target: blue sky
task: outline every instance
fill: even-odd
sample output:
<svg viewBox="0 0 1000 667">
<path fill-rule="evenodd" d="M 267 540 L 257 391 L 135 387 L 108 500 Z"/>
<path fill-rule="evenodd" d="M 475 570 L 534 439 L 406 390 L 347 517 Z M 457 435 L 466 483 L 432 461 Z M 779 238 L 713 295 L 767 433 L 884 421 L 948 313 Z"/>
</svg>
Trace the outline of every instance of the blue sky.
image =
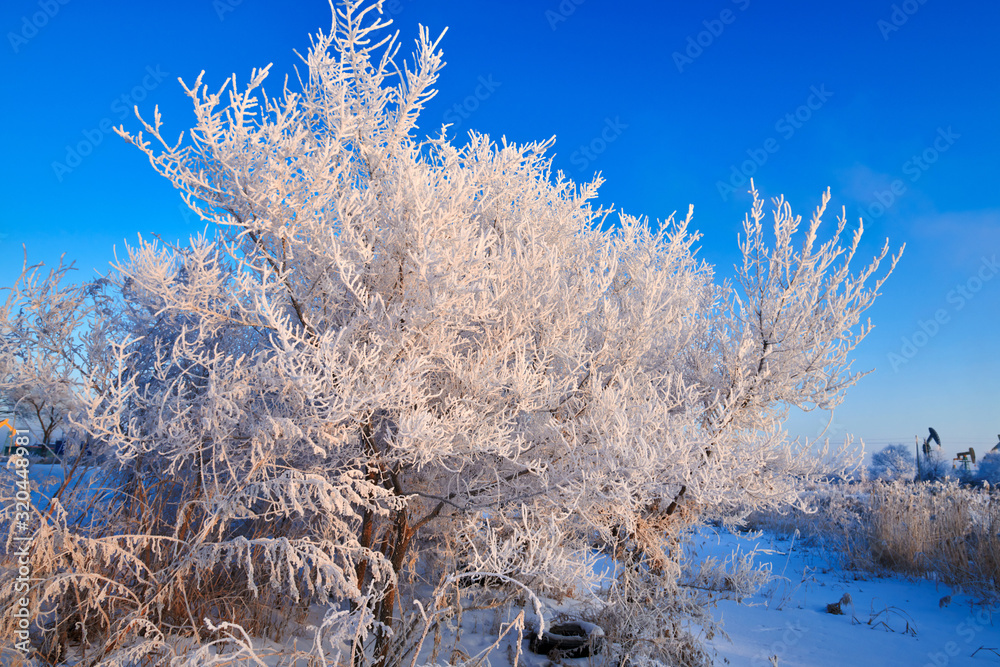
<svg viewBox="0 0 1000 667">
<path fill-rule="evenodd" d="M 579 181 L 603 172 L 602 203 L 657 220 L 695 204 L 695 225 L 704 235 L 700 255 L 728 277 L 737 258 L 736 241 L 749 200 L 743 180 L 751 174 L 765 197 L 783 194 L 805 218 L 830 186 L 836 211 L 845 205 L 852 223 L 865 216 L 864 256 L 872 256 L 888 236 L 893 249 L 906 242 L 906 253 L 870 315 L 876 328 L 857 351 L 855 368 L 876 371 L 863 379 L 833 416 L 829 436 L 852 433 L 876 449 L 889 442 L 908 443 L 934 425 L 948 450 L 991 447 L 1000 432 L 1000 187 L 1000 41 L 1000 4 L 968 0 L 802 2 L 738 0 L 687 3 L 592 0 L 389 0 L 384 4 L 408 51 L 419 23 L 448 32 L 442 43 L 447 65 L 420 128 L 429 134 L 452 122 L 452 137 L 474 129 L 522 143 L 556 135 L 555 166 Z M 24 243 L 30 260 L 52 263 L 64 252 L 88 275 L 105 270 L 114 250 L 141 234 L 180 240 L 201 230 L 199 221 L 183 215 L 179 196 L 137 150 L 107 130 L 112 126 L 140 127 L 130 110 L 134 103 L 147 115 L 159 104 L 169 136 L 188 128 L 194 116 L 177 78 L 191 82 L 203 68 L 210 88 L 234 73 L 245 82 L 252 68 L 274 63 L 268 89 L 276 90 L 315 30 L 330 25 L 330 9 L 324 1 L 178 0 L 168 3 L 67 0 L 6 0 L 0 10 L 0 69 L 5 93 L 0 104 L 0 195 L 1 285 L 10 285 L 20 268 Z M 792 417 L 791 433 L 816 437 L 831 415 L 814 413 Z"/>
</svg>

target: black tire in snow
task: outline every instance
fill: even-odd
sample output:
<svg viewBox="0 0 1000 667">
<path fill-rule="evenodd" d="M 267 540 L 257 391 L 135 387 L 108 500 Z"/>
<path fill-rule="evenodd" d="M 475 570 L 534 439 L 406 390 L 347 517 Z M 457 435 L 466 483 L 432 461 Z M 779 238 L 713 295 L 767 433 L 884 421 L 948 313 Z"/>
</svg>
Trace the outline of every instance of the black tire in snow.
<svg viewBox="0 0 1000 667">
<path fill-rule="evenodd" d="M 540 638 L 535 632 L 531 637 L 529 648 L 534 653 L 547 656 L 555 652 L 559 657 L 571 659 L 599 655 L 603 648 L 604 634 L 603 629 L 594 624 L 581 621 L 575 621 L 558 624 L 553 626 L 543 633 Z"/>
</svg>

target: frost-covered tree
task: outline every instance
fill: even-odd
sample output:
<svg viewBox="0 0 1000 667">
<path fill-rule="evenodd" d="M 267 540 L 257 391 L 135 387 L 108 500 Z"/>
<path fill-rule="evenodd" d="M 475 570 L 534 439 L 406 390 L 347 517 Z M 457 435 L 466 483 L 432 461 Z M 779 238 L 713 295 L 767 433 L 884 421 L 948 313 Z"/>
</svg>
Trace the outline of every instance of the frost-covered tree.
<svg viewBox="0 0 1000 667">
<path fill-rule="evenodd" d="M 861 229 L 843 246 L 844 216 L 824 241 L 818 237 L 828 191 L 807 226 L 780 198 L 768 223 L 756 190 L 740 243 L 744 259 L 734 282 L 716 283 L 712 268 L 695 258 L 691 214 L 658 225 L 624 214 L 605 226 L 609 212 L 591 205 L 601 181 L 576 186 L 551 168 L 547 142 L 517 146 L 471 132 L 465 144 L 418 135 L 416 122 L 444 63 L 436 41 L 422 28 L 413 65 L 396 68 L 396 38 L 374 39 L 386 25 L 369 2 L 349 0 L 338 5 L 333 30 L 315 35 L 299 88 L 263 95 L 267 68 L 255 71 L 243 90 L 231 79 L 213 93 L 200 77 L 187 89 L 198 121 L 186 140 L 165 141 L 158 111 L 139 134 L 120 129 L 207 223 L 209 231 L 179 248 L 140 240 L 107 278 L 116 292 L 114 370 L 88 395 L 80 421 L 109 458 L 107 485 L 116 489 L 103 519 L 84 525 L 53 514 L 39 532 L 39 553 L 51 554 L 36 594 L 59 611 L 44 629 L 53 636 L 85 627 L 92 661 L 117 664 L 170 652 L 169 635 L 188 634 L 206 651 L 213 642 L 241 644 L 270 626 L 249 621 L 269 609 L 332 605 L 313 650 L 354 664 L 409 665 L 425 638 L 437 632 L 463 605 L 462 578 L 515 600 L 575 594 L 617 626 L 613 651 L 677 664 L 703 661 L 690 622 L 710 623 L 693 576 L 678 544 L 692 527 L 709 520 L 736 521 L 751 509 L 798 501 L 798 483 L 822 465 L 808 443 L 790 443 L 780 426 L 789 406 L 833 408 L 861 374 L 851 372 L 848 356 L 870 328 L 860 321 L 886 276 L 875 275 L 888 249 L 853 274 Z M 598 551 L 613 555 L 621 565 L 615 586 L 598 590 L 592 562 Z"/>
<path fill-rule="evenodd" d="M 7 293 L 0 304 L 0 395 L 22 425 L 27 426 L 43 444 L 52 444 L 55 432 L 72 433 L 72 420 L 82 408 L 82 398 L 95 390 L 100 392 L 102 387 L 90 384 L 104 382 L 108 378 L 106 336 L 115 328 L 103 280 L 69 281 L 73 267 L 62 262 L 47 272 L 41 264 L 29 266 L 26 260 L 21 275 L 13 286 L 0 290 Z"/>
<path fill-rule="evenodd" d="M 917 461 L 918 474 L 917 475 L 918 481 L 941 481 L 948 477 L 950 470 L 949 461 L 940 447 L 932 448 L 920 455 Z"/>
<path fill-rule="evenodd" d="M 907 446 L 900 444 L 890 444 L 872 455 L 872 462 L 869 468 L 869 478 L 886 481 L 907 480 L 912 480 L 916 470 L 914 455 Z"/>
</svg>

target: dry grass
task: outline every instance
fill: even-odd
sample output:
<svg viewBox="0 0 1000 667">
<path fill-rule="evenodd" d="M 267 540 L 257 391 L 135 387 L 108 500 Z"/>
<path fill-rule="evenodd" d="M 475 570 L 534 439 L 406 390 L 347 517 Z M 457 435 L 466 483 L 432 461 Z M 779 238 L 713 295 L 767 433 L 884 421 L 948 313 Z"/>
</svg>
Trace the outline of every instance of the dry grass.
<svg viewBox="0 0 1000 667">
<path fill-rule="evenodd" d="M 756 514 L 751 517 L 753 527 L 790 533 L 796 529 L 830 551 L 840 553 L 846 566 L 879 573 L 894 572 L 934 579 L 976 594 L 996 597 L 1000 588 L 1000 490 L 964 487 L 952 481 L 935 483 L 871 482 L 862 484 L 820 487 L 811 490 L 817 511 L 812 514 L 801 512 Z"/>
<path fill-rule="evenodd" d="M 31 630 L 34 655 L 43 664 L 60 664 L 74 651 L 83 664 L 102 664 L 117 652 L 144 641 L 156 647 L 140 658 L 150 665 L 167 662 L 172 652 L 168 639 L 174 635 L 209 641 L 218 639 L 218 634 L 205 630 L 202 618 L 238 622 L 253 635 L 279 641 L 289 635 L 306 617 L 308 597 L 295 601 L 291 591 L 277 590 L 268 585 L 267 572 L 260 568 L 251 576 L 260 593 L 252 594 L 247 569 L 222 560 L 203 568 L 196 580 L 191 553 L 196 545 L 190 536 L 197 533 L 205 517 L 189 511 L 180 515 L 169 506 L 176 501 L 167 482 L 136 486 L 131 494 L 117 494 L 115 502 L 106 502 L 95 514 L 106 520 L 89 529 L 81 523 L 86 512 L 65 512 L 61 507 L 81 508 L 100 501 L 101 496 L 88 497 L 85 485 L 68 484 L 54 512 L 32 506 L 31 526 L 35 531 L 31 547 L 30 589 L 24 593 L 34 611 Z M 0 600 L 8 604 L 16 597 L 17 543 L 0 544 Z M 0 647 L 14 646 L 18 622 L 9 614 L 0 618 Z M 14 507 L 10 474 L 0 475 L 0 500 L 5 507 Z M 0 536 L 13 534 L 11 511 L 0 513 Z M 269 525 L 251 524 L 246 532 L 249 539 L 258 538 Z M 0 651 L 0 664 L 19 659 L 17 653 Z M 260 549 L 255 548 L 250 558 L 255 562 L 265 562 Z M 101 487 L 114 489 L 114 481 L 109 478 Z M 285 532 L 294 537 L 294 529 Z"/>
<path fill-rule="evenodd" d="M 888 485 L 875 484 L 871 489 L 869 516 L 867 521 L 870 556 L 874 563 L 887 569 L 914 575 L 934 574 L 938 580 L 964 588 L 997 591 L 1000 568 L 1000 492 L 959 487 L 956 483 L 914 484 L 895 483 Z"/>
</svg>

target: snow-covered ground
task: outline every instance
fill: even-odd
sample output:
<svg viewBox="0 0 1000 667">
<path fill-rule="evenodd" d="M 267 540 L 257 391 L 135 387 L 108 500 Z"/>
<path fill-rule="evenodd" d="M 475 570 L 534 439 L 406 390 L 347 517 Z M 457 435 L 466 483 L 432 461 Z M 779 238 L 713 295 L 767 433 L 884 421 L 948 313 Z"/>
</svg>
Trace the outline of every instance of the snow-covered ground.
<svg viewBox="0 0 1000 667">
<path fill-rule="evenodd" d="M 696 555 L 724 560 L 735 552 L 758 550 L 758 562 L 771 565 L 773 579 L 754 596 L 740 602 L 720 601 L 714 615 L 723 621 L 726 637 L 719 635 L 707 642 L 717 665 L 807 667 L 1000 665 L 1000 610 L 983 606 L 975 591 L 962 592 L 932 581 L 909 579 L 901 576 L 879 577 L 868 573 L 843 571 L 835 554 L 829 554 L 798 539 L 764 532 L 751 537 L 735 535 L 725 530 L 703 529 L 691 545 Z M 496 640 L 496 629 L 509 621 L 514 614 L 470 613 L 464 623 L 461 647 L 472 657 Z M 521 667 L 549 667 L 555 663 L 529 652 L 527 639 L 522 643 Z M 508 665 L 511 649 L 502 646 L 490 655 L 490 665 Z M 569 666 L 606 667 L 600 658 L 584 658 L 556 663 Z M 571 611 L 572 602 L 549 606 L 545 614 Z M 844 599 L 841 616 L 828 612 L 828 605 Z M 533 614 L 527 618 L 529 628 L 534 625 Z"/>
<path fill-rule="evenodd" d="M 736 551 L 758 550 L 758 562 L 770 564 L 774 577 L 768 585 L 743 602 L 721 601 L 715 611 L 715 617 L 722 620 L 728 638 L 718 635 L 707 642 L 717 665 L 805 667 L 1000 665 L 1000 610 L 984 608 L 973 590 L 970 595 L 931 581 L 842 571 L 837 556 L 805 544 L 803 540 L 763 533 L 749 538 L 723 530 L 703 529 L 691 545 L 697 555 L 722 560 Z M 468 652 L 487 646 L 483 620 L 470 620 L 462 643 Z M 546 658 L 529 653 L 527 640 L 522 646 L 522 665 L 536 667 L 552 665 Z M 605 664 L 600 659 L 563 660 L 561 664 L 595 667 Z M 843 600 L 846 593 L 851 600 L 841 605 L 843 615 L 829 613 L 826 605 Z M 508 665 L 502 650 L 491 655 L 492 665 Z"/>
<path fill-rule="evenodd" d="M 836 556 L 805 545 L 801 541 L 765 533 L 748 542 L 770 552 L 760 559 L 771 564 L 775 579 L 745 604 L 723 600 L 716 609 L 716 617 L 722 619 L 729 640 L 718 636 L 709 643 L 717 652 L 717 664 L 828 667 L 851 665 L 941 666 L 946 665 L 1000 665 L 1000 611 L 977 605 L 978 597 L 927 580 L 908 580 L 901 577 L 883 578 L 840 570 Z M 705 554 L 729 554 L 737 546 L 747 547 L 748 541 L 725 532 L 702 531 L 697 541 Z M 839 602 L 848 593 L 852 602 L 842 605 L 843 615 L 828 614 L 827 604 Z"/>
<path fill-rule="evenodd" d="M 981 606 L 977 591 L 958 591 L 933 581 L 908 579 L 900 576 L 884 577 L 842 570 L 838 554 L 826 553 L 800 539 L 765 532 L 743 537 L 722 529 L 707 528 L 698 533 L 691 546 L 693 555 L 722 561 L 736 552 L 758 551 L 758 562 L 769 564 L 774 578 L 754 596 L 741 602 L 721 601 L 714 611 L 728 637 L 717 635 L 707 642 L 719 665 L 793 667 L 891 666 L 1000 665 L 1000 609 Z M 464 615 L 460 647 L 468 657 L 488 648 L 518 611 L 485 610 Z M 30 473 L 36 488 L 32 502 L 40 503 L 60 485 L 63 471 L 58 466 L 34 465 Z M 287 637 L 284 646 L 258 640 L 253 642 L 268 665 L 281 662 L 276 653 L 295 645 L 306 651 L 312 642 L 308 632 Z M 490 654 L 489 665 L 510 665 L 514 649 L 509 638 Z M 545 657 L 529 653 L 527 638 L 522 644 L 521 667 L 541 667 L 553 664 Z M 546 615 L 573 611 L 572 599 L 559 604 L 547 599 Z M 596 667 L 605 664 L 599 657 L 564 661 L 560 664 Z M 320 625 L 325 610 L 316 606 L 307 623 Z M 841 615 L 828 613 L 828 605 L 844 599 Z M 537 623 L 529 605 L 525 615 L 526 631 Z M 95 484 L 90 468 L 80 476 L 83 484 Z M 420 662 L 430 659 L 432 640 L 427 640 Z M 450 647 L 437 657 L 438 664 L 448 664 Z M 605 570 L 613 566 L 606 558 L 597 565 Z"/>
</svg>

